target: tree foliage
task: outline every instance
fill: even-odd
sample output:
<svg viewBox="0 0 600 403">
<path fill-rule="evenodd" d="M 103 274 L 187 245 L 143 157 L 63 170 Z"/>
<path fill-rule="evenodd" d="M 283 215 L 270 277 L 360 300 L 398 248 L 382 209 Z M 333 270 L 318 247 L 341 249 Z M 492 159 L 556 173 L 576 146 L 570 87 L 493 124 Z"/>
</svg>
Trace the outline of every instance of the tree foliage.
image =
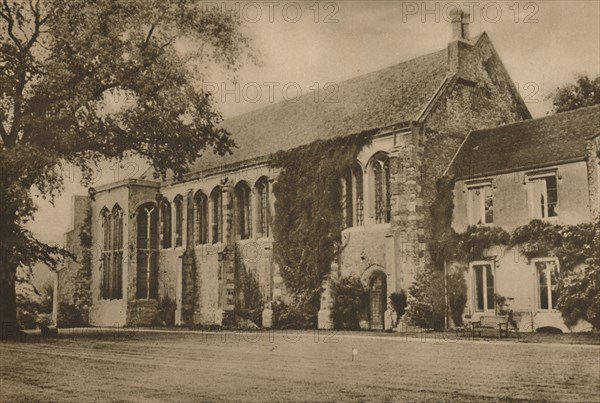
<svg viewBox="0 0 600 403">
<path fill-rule="evenodd" d="M 343 228 L 343 216 L 341 179 L 347 174 L 361 149 L 369 143 L 373 131 L 367 131 L 356 135 L 332 139 L 317 141 L 305 146 L 277 153 L 274 157 L 274 166 L 280 168 L 281 172 L 273 188 L 276 214 L 273 222 L 274 238 L 278 241 L 275 247 L 275 257 L 281 268 L 281 272 L 287 289 L 292 293 L 296 302 L 310 319 L 308 323 L 315 323 L 318 310 L 322 283 L 329 273 L 331 264 L 339 255 L 343 249 L 341 241 L 341 232 Z"/>
<path fill-rule="evenodd" d="M 215 64 L 234 72 L 250 54 L 249 41 L 241 32 L 238 20 L 232 14 L 204 7 L 199 0 L 103 0 L 85 1 L 59 0 L 0 1 L 0 179 L 1 183 L 0 204 L 0 284 L 1 288 L 0 315 L 2 321 L 14 321 L 14 284 L 16 267 L 42 262 L 54 267 L 66 252 L 41 243 L 24 227 L 36 211 L 32 188 L 51 200 L 63 189 L 62 167 L 69 163 L 82 171 L 84 184 L 89 184 L 95 166 L 104 158 L 122 159 L 134 153 L 148 160 L 158 174 L 164 176 L 169 169 L 180 179 L 189 165 L 207 148 L 218 154 L 228 153 L 234 145 L 227 132 L 219 126 L 221 118 L 210 96 L 201 89 L 207 66 Z"/>
<path fill-rule="evenodd" d="M 52 308 L 53 286 L 51 281 L 47 281 L 39 288 L 34 286 L 32 282 L 28 282 L 21 287 L 17 293 L 17 316 L 19 323 L 23 328 L 30 329 L 36 328 L 37 326 L 49 324 L 52 312 Z"/>
<path fill-rule="evenodd" d="M 575 84 L 567 84 L 557 89 L 550 95 L 555 113 L 565 112 L 583 107 L 600 104 L 600 74 L 595 78 L 591 78 L 586 75 L 579 75 L 576 79 Z"/>
</svg>

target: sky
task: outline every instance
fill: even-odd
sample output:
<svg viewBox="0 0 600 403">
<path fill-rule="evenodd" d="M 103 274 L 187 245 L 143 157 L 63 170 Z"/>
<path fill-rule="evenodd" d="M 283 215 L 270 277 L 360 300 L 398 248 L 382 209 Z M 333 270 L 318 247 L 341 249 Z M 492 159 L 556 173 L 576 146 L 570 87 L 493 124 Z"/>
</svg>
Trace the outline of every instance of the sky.
<svg viewBox="0 0 600 403">
<path fill-rule="evenodd" d="M 546 96 L 561 85 L 573 81 L 577 74 L 600 75 L 600 1 L 467 1 L 463 2 L 361 1 L 285 2 L 281 1 L 211 2 L 204 5 L 239 11 L 244 32 L 252 39 L 254 48 L 260 55 L 260 64 L 244 66 L 234 77 L 215 71 L 205 80 L 205 87 L 213 92 L 225 119 L 280 101 L 291 102 L 300 92 L 305 93 L 318 88 L 320 96 L 326 96 L 335 88 L 327 84 L 337 82 L 390 66 L 415 57 L 445 48 L 452 37 L 448 14 L 452 6 L 458 4 L 466 11 L 471 11 L 471 37 L 486 31 L 535 118 L 550 113 L 551 105 Z M 38 199 L 39 210 L 29 228 L 43 241 L 61 243 L 64 239 L 64 233 L 70 229 L 70 199 L 73 194 L 87 194 L 86 189 L 80 186 L 78 172 L 65 169 L 65 190 L 52 207 L 46 200 Z M 131 160 L 121 168 L 113 162 L 104 163 L 94 186 L 141 174 L 147 166 L 143 161 Z M 238 91 L 230 79 L 234 78 L 239 84 Z"/>
</svg>

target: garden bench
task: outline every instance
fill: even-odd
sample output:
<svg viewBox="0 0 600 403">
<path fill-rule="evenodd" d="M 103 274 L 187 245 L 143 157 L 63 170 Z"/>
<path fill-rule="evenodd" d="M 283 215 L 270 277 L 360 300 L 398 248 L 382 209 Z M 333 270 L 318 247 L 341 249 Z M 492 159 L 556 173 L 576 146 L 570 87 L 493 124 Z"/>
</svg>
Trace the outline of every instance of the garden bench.
<svg viewBox="0 0 600 403">
<path fill-rule="evenodd" d="M 498 324 L 499 328 L 499 334 L 500 338 L 505 337 L 511 337 L 512 334 L 518 338 L 519 338 L 519 332 L 518 325 L 514 322 L 507 321 L 507 322 Z"/>
<path fill-rule="evenodd" d="M 492 333 L 494 335 L 498 334 L 500 338 L 504 334 L 502 329 L 506 329 L 506 332 L 508 332 L 508 323 L 509 323 L 507 315 L 481 315 L 478 321 L 471 322 L 471 331 L 473 336 L 477 335 L 482 338 L 484 334 L 488 334 Z"/>
</svg>

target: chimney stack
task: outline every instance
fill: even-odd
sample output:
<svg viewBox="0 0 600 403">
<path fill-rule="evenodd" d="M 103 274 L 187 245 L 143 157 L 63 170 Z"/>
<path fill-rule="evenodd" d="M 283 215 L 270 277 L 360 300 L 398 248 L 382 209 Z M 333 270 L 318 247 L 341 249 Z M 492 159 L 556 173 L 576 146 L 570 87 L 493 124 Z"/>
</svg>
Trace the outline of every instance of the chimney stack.
<svg viewBox="0 0 600 403">
<path fill-rule="evenodd" d="M 469 40 L 469 29 L 470 13 L 464 12 L 458 8 L 452 8 L 450 11 L 450 16 L 452 28 L 452 41 L 461 39 L 464 40 Z"/>
</svg>

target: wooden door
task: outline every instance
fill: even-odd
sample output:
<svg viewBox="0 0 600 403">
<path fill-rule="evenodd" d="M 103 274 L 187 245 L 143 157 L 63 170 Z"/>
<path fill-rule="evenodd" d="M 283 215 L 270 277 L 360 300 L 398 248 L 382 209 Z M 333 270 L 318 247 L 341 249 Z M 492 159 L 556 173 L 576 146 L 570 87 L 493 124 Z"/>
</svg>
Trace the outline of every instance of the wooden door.
<svg viewBox="0 0 600 403">
<path fill-rule="evenodd" d="M 386 306 L 386 298 L 387 294 L 385 274 L 381 273 L 375 274 L 370 287 L 370 313 L 371 329 L 378 330 L 384 330 L 384 317 Z"/>
</svg>

